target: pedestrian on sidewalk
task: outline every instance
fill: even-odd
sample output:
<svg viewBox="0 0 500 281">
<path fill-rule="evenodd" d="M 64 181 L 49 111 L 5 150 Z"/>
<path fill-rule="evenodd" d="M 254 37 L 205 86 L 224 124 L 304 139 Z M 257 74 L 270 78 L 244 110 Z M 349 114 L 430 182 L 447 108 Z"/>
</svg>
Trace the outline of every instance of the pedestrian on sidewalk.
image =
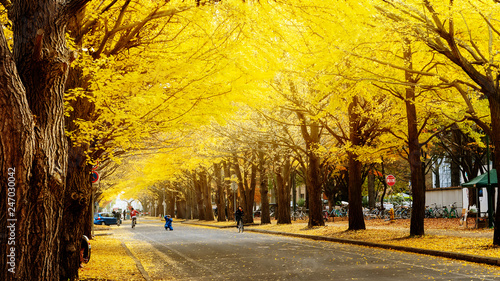
<svg viewBox="0 0 500 281">
<path fill-rule="evenodd" d="M 164 217 L 166 222 L 165 225 L 165 230 L 171 230 L 172 232 L 173 228 L 172 225 L 172 221 L 173 221 L 170 215 L 165 215 Z"/>
</svg>

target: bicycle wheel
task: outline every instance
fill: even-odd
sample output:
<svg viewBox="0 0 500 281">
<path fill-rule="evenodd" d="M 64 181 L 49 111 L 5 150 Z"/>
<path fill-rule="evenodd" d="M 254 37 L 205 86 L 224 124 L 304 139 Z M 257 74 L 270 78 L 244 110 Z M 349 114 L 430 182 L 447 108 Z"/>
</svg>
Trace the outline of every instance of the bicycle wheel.
<svg viewBox="0 0 500 281">
<path fill-rule="evenodd" d="M 241 233 L 243 232 L 243 223 L 241 219 L 238 224 L 238 232 Z"/>
</svg>

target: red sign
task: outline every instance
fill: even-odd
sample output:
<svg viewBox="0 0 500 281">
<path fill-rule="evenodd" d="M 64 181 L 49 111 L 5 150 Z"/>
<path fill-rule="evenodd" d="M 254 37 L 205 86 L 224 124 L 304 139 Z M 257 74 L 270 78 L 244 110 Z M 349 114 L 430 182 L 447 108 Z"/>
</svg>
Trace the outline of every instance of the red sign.
<svg viewBox="0 0 500 281">
<path fill-rule="evenodd" d="M 386 177 L 386 182 L 389 186 L 393 186 L 395 184 L 396 180 L 396 179 L 393 175 L 389 175 L 387 176 Z"/>
<path fill-rule="evenodd" d="M 91 175 L 91 181 L 92 183 L 96 183 L 99 179 L 99 174 L 97 172 L 93 171 Z"/>
</svg>

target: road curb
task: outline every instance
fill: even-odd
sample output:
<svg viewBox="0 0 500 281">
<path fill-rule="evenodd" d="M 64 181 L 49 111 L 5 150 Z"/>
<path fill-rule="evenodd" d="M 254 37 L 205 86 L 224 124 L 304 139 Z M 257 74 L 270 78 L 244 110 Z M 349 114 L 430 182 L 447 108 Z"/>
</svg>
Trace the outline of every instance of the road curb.
<svg viewBox="0 0 500 281">
<path fill-rule="evenodd" d="M 324 241 L 363 246 L 385 249 L 402 251 L 407 252 L 428 255 L 447 258 L 464 261 L 499 266 L 500 266 L 500 259 L 498 258 L 488 257 L 473 255 L 451 252 L 433 250 L 388 244 L 377 243 L 365 241 L 331 237 L 323 236 L 308 235 L 266 230 L 254 229 L 245 229 L 246 232 L 254 232 L 267 234 L 278 235 Z M 186 221 L 181 223 L 219 228 L 232 228 L 236 226 L 222 226 Z M 261 225 L 259 224 L 251 224 L 254 225 Z"/>
<path fill-rule="evenodd" d="M 148 281 L 152 281 L 152 280 L 149 275 L 146 271 L 142 265 L 140 261 L 130 250 L 122 240 L 121 243 L 121 244 L 129 256 L 133 259 L 136 264 L 136 266 L 145 280 Z"/>
<path fill-rule="evenodd" d="M 378 243 L 356 240 L 323 236 L 319 236 L 302 234 L 298 234 L 274 231 L 254 229 L 247 229 L 244 231 L 286 236 L 316 240 L 333 242 L 363 246 L 394 250 L 434 256 L 448 258 L 452 259 L 498 266 L 500 266 L 500 259 L 498 258 L 480 256 L 458 253 L 417 248 L 395 245 Z"/>
</svg>

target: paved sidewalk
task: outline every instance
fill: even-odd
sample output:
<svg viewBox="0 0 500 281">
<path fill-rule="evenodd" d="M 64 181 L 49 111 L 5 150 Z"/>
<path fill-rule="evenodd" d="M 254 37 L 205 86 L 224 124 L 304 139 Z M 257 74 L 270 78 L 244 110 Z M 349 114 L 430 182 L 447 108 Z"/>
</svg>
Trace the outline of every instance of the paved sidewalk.
<svg viewBox="0 0 500 281">
<path fill-rule="evenodd" d="M 385 249 L 402 251 L 441 257 L 477 263 L 500 266 L 500 258 L 487 257 L 453 252 L 440 251 L 395 245 L 394 245 L 357 240 L 338 238 L 333 237 L 312 235 L 291 233 L 258 229 L 246 228 L 245 231 L 252 232 L 286 236 L 310 239 L 321 241 L 327 241 L 348 244 L 372 247 Z M 488 238 L 492 237 L 492 234 L 488 232 L 473 232 L 450 230 L 428 229 L 425 233 L 433 235 L 453 236 L 462 237 L 484 237 Z M 181 223 L 188 224 L 219 228 L 226 228 L 235 227 L 234 225 L 228 226 L 222 226 L 214 224 L 201 223 L 196 221 L 184 221 Z M 380 228 L 389 229 L 389 227 L 377 226 L 371 226 L 374 228 Z M 260 224 L 252 224 L 256 226 Z"/>
</svg>

